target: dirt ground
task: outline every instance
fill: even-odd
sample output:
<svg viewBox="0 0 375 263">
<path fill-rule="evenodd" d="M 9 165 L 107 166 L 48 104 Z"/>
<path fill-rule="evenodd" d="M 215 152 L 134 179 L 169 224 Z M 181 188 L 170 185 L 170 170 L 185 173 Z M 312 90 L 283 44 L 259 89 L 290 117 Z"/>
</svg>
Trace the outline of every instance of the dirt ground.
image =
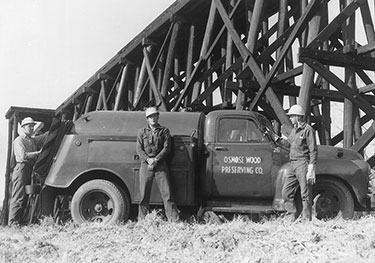
<svg viewBox="0 0 375 263">
<path fill-rule="evenodd" d="M 151 262 L 308 262 L 374 262 L 375 256 L 375 217 L 369 216 L 356 220 L 345 221 L 341 220 L 320 221 L 316 220 L 305 223 L 292 223 L 284 219 L 268 219 L 257 223 L 250 221 L 243 217 L 239 217 L 221 224 L 203 224 L 182 222 L 178 223 L 170 223 L 165 221 L 154 212 L 141 222 L 128 222 L 121 225 L 108 226 L 92 225 L 77 226 L 71 223 L 60 225 L 54 224 L 51 219 L 45 219 L 41 224 L 19 228 L 5 227 L 0 227 L 0 262 Z"/>
</svg>

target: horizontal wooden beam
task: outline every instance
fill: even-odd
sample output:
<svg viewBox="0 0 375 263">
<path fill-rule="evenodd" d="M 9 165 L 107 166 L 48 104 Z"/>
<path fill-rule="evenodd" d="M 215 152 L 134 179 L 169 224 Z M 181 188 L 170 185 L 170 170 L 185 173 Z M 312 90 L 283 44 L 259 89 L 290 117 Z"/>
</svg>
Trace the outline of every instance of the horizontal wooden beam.
<svg viewBox="0 0 375 263">
<path fill-rule="evenodd" d="M 275 76 L 271 82 L 271 83 L 275 84 L 274 83 L 282 82 L 286 80 L 288 80 L 297 76 L 301 75 L 303 71 L 303 66 L 299 66 L 297 67 L 292 69 L 285 72 L 279 74 Z"/>
<path fill-rule="evenodd" d="M 344 54 L 336 52 L 331 52 L 308 48 L 299 48 L 299 54 L 300 62 L 303 62 L 303 58 L 309 58 L 319 60 L 319 62 L 325 65 L 337 66 L 342 67 L 351 67 L 360 68 L 364 70 L 375 70 L 375 58 L 367 57 L 356 55 L 350 53 Z"/>
<path fill-rule="evenodd" d="M 372 91 L 374 91 L 375 89 L 375 84 L 373 83 L 369 85 L 367 85 L 358 89 L 358 91 L 360 94 L 365 93 Z"/>
</svg>

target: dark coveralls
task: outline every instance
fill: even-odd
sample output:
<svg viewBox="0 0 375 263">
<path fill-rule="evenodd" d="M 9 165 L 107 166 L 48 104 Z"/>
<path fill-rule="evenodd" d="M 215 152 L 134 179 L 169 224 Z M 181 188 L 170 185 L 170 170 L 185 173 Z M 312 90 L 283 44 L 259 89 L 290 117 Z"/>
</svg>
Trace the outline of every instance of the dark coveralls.
<svg viewBox="0 0 375 263">
<path fill-rule="evenodd" d="M 141 163 L 139 175 L 140 183 L 140 199 L 138 215 L 139 219 L 143 219 L 149 211 L 149 204 L 153 180 L 154 176 L 158 186 L 162 197 L 166 215 L 169 220 L 176 221 L 178 218 L 178 214 L 170 189 L 168 167 L 165 159 L 170 151 L 171 141 L 169 129 L 158 124 L 156 128 L 153 130 L 148 126 L 139 130 L 137 141 L 137 152 L 140 157 Z M 149 158 L 156 158 L 157 164 L 153 167 L 149 167 L 147 160 Z"/>
<path fill-rule="evenodd" d="M 316 165 L 317 157 L 317 148 L 314 131 L 311 126 L 304 122 L 299 126 L 293 128 L 287 140 L 281 140 L 281 143 L 290 148 L 290 171 L 285 179 L 285 183 L 282 191 L 284 202 L 284 207 L 288 213 L 295 214 L 296 212 L 296 208 L 294 202 L 295 195 L 299 185 L 300 186 L 303 209 L 302 214 L 303 219 L 311 220 L 312 212 L 312 185 L 308 185 L 306 176 L 308 169 L 308 164 Z"/>
<path fill-rule="evenodd" d="M 21 135 L 16 138 L 13 143 L 14 148 L 14 152 L 16 164 L 13 170 L 12 177 L 11 176 L 12 184 L 12 194 L 10 203 L 9 216 L 9 224 L 21 224 L 24 211 L 27 202 L 27 198 L 25 190 L 25 185 L 30 185 L 31 181 L 31 176 L 34 164 L 38 156 L 38 151 L 42 146 L 47 134 L 46 134 L 35 137 L 30 137 L 25 135 Z"/>
</svg>

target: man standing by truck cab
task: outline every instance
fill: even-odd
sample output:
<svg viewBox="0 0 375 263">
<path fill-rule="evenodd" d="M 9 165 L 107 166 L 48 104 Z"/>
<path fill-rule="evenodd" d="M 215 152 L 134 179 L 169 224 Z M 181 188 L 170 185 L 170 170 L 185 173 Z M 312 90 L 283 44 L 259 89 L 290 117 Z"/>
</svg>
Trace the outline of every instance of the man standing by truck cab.
<svg viewBox="0 0 375 263">
<path fill-rule="evenodd" d="M 158 123 L 159 117 L 159 113 L 156 107 L 151 107 L 146 110 L 146 117 L 148 126 L 139 130 L 137 141 L 137 152 L 140 157 L 141 164 L 139 173 L 140 195 L 140 200 L 138 214 L 138 219 L 143 219 L 149 211 L 149 205 L 152 185 L 154 176 L 161 193 L 167 218 L 171 221 L 178 221 L 178 211 L 173 200 L 171 193 L 169 180 L 168 167 L 166 161 L 166 157 L 170 151 L 171 143 L 170 132 L 168 128 L 162 126 Z"/>
<path fill-rule="evenodd" d="M 30 184 L 33 167 L 40 152 L 40 150 L 47 135 L 47 133 L 33 138 L 35 122 L 31 117 L 25 117 L 21 123 L 22 133 L 14 140 L 13 145 L 16 164 L 13 170 L 12 179 L 12 193 L 9 212 L 9 225 L 19 225 L 23 223 L 22 218 L 26 204 L 27 199 L 25 190 L 25 186 Z"/>
<path fill-rule="evenodd" d="M 311 126 L 304 121 L 305 113 L 304 109 L 299 105 L 293 105 L 289 110 L 288 114 L 293 126 L 293 128 L 287 140 L 277 138 L 284 145 L 290 147 L 290 170 L 286 177 L 282 192 L 284 201 L 284 207 L 289 215 L 295 219 L 296 211 L 294 200 L 296 192 L 299 186 L 301 191 L 302 205 L 303 205 L 302 209 L 301 220 L 312 220 L 312 185 L 315 184 L 315 169 L 317 158 L 317 148 L 314 130 Z"/>
</svg>

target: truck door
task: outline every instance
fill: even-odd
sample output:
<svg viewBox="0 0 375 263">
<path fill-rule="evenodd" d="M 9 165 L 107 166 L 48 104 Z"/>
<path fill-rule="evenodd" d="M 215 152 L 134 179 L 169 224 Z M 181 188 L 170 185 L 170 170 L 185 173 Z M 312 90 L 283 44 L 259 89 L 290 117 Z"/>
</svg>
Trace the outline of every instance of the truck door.
<svg viewBox="0 0 375 263">
<path fill-rule="evenodd" d="M 274 146 L 263 135 L 260 131 L 256 122 L 249 116 L 223 116 L 217 120 L 215 130 L 215 142 L 212 144 L 211 155 L 212 166 L 210 170 L 212 171 L 212 193 L 214 197 L 253 198 L 272 198 L 273 194 L 272 179 L 272 173 L 277 170 L 274 169 L 273 156 Z"/>
</svg>

